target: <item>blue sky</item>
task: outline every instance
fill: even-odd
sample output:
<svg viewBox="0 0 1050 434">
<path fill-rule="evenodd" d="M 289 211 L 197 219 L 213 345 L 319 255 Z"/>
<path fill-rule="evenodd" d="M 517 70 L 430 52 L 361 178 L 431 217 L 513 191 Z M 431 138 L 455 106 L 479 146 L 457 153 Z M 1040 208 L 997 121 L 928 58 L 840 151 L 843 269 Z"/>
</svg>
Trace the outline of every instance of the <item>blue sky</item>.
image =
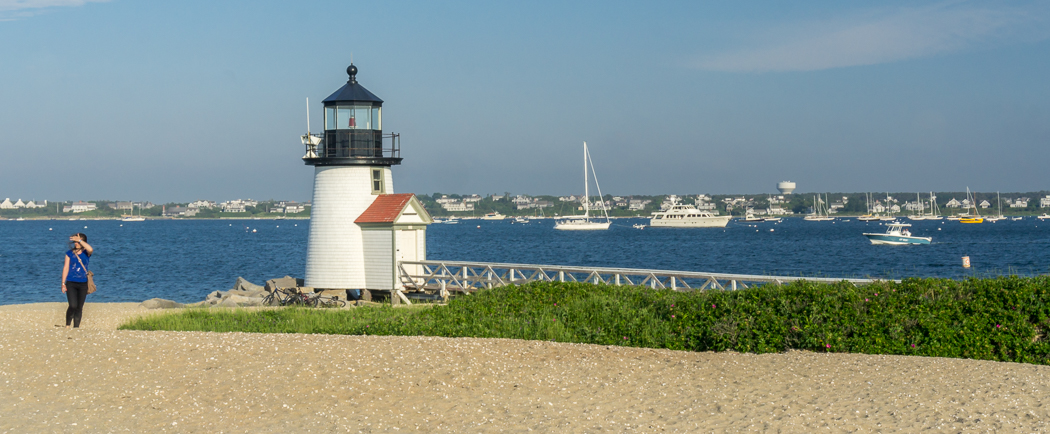
<svg viewBox="0 0 1050 434">
<path fill-rule="evenodd" d="M 314 171 L 301 163 L 306 97 L 310 97 L 314 131 L 320 130 L 321 100 L 341 86 L 352 54 L 362 84 L 384 100 L 384 130 L 401 133 L 404 164 L 394 168 L 394 188 L 400 192 L 570 194 L 582 191 L 579 169 L 582 141 L 589 143 L 603 192 L 621 194 L 773 192 L 776 181 L 796 180 L 800 191 L 1029 191 L 1050 189 L 1050 6 L 1045 2 L 773 2 L 519 2 L 285 2 L 0 0 L 0 197 L 44 200 L 115 199 L 166 201 L 243 198 L 309 200 Z"/>
</svg>

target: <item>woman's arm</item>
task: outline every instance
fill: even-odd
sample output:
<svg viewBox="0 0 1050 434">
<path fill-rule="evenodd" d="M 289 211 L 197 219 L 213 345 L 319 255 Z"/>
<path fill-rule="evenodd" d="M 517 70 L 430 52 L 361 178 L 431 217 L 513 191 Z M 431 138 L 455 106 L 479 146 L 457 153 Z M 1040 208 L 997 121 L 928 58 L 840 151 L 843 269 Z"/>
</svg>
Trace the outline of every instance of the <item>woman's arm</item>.
<svg viewBox="0 0 1050 434">
<path fill-rule="evenodd" d="M 68 253 L 65 257 L 64 264 L 62 272 L 62 281 L 61 288 L 63 293 L 66 293 L 67 289 L 65 285 L 66 279 L 67 279 L 70 262 L 70 260 Z"/>
<path fill-rule="evenodd" d="M 81 239 L 82 240 L 78 241 L 89 257 L 93 254 L 93 248 L 85 241 Z"/>
</svg>

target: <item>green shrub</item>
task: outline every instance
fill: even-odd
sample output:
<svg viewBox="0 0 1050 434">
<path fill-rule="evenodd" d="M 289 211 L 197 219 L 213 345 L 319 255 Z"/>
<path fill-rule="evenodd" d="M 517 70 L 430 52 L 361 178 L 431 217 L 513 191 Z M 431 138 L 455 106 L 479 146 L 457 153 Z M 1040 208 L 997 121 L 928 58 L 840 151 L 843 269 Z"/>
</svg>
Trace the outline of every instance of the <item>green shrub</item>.
<svg viewBox="0 0 1050 434">
<path fill-rule="evenodd" d="M 511 338 L 698 351 L 780 352 L 791 349 L 815 351 L 934 356 L 1050 364 L 1050 344 L 1045 336 L 1050 327 L 1050 276 L 1029 278 L 1007 277 L 959 281 L 943 279 L 909 279 L 899 283 L 884 282 L 858 288 L 848 283 L 822 284 L 802 281 L 783 286 L 767 285 L 743 290 L 678 292 L 635 287 L 549 282 L 497 288 L 453 299 L 447 306 L 402 308 L 381 307 L 344 310 L 297 309 L 213 311 L 200 309 L 143 318 L 124 325 L 123 329 L 225 331 Z"/>
</svg>

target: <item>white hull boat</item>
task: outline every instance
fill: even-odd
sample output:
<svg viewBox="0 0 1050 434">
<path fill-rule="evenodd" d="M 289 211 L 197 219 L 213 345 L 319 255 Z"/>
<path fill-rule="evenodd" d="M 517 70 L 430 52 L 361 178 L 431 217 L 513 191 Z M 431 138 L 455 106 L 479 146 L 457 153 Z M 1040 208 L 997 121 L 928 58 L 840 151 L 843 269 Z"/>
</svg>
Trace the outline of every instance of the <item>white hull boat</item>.
<svg viewBox="0 0 1050 434">
<path fill-rule="evenodd" d="M 556 219 L 554 229 L 559 230 L 571 230 L 584 231 L 607 230 L 611 224 L 604 203 L 594 168 L 589 155 L 589 151 L 586 142 L 584 142 L 584 195 L 582 201 L 584 211 L 584 215 L 580 216 L 567 216 Z M 594 175 L 595 182 L 599 195 L 599 201 L 604 218 L 604 221 L 590 216 L 589 176 L 588 165 L 590 169 L 590 174 Z"/>
<path fill-rule="evenodd" d="M 931 237 L 922 237 L 912 236 L 909 230 L 905 228 L 912 226 L 910 224 L 893 222 L 887 225 L 887 232 L 883 233 L 865 233 L 862 235 L 866 236 L 873 245 L 897 245 L 920 244 L 929 244 L 933 241 Z"/>
<path fill-rule="evenodd" d="M 695 228 L 722 227 L 726 227 L 732 216 L 719 216 L 707 211 L 699 210 L 693 205 L 682 204 L 674 203 L 668 211 L 654 212 L 650 222 L 651 227 Z"/>
</svg>

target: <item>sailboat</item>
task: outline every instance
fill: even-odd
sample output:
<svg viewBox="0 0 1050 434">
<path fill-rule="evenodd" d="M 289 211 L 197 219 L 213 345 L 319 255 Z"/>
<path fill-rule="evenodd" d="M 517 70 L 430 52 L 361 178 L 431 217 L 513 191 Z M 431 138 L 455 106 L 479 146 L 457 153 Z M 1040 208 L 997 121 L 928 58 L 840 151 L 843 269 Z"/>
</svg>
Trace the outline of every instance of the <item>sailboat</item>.
<svg viewBox="0 0 1050 434">
<path fill-rule="evenodd" d="M 931 212 L 925 216 L 924 220 L 941 220 L 944 218 L 940 215 L 940 211 L 936 201 L 936 199 L 931 190 L 930 195 L 930 206 Z"/>
<path fill-rule="evenodd" d="M 829 214 L 826 203 L 826 199 L 822 201 L 819 194 L 814 197 L 814 213 L 808 215 L 804 217 L 804 221 L 827 221 L 834 220 L 834 218 L 829 216 Z"/>
<path fill-rule="evenodd" d="M 998 216 L 992 217 L 988 217 L 984 219 L 993 223 L 1001 220 L 1005 220 L 1006 218 L 1002 213 L 1000 193 L 997 190 Z"/>
<path fill-rule="evenodd" d="M 584 211 L 584 215 L 580 216 L 569 216 L 558 218 L 555 223 L 555 229 L 560 230 L 607 230 L 611 224 L 604 203 L 601 192 L 589 153 L 586 141 L 584 143 L 584 195 L 582 201 Z M 596 185 L 599 195 L 599 201 L 604 218 L 604 222 L 591 218 L 590 213 L 589 178 L 588 177 L 588 165 L 590 168 L 590 173 L 594 175 Z"/>
<path fill-rule="evenodd" d="M 924 202 L 922 201 L 919 193 L 916 193 L 917 200 L 916 203 L 919 208 L 917 214 L 907 217 L 911 220 L 917 220 L 921 221 L 926 219 Z"/>
<path fill-rule="evenodd" d="M 976 200 L 975 193 L 971 198 L 971 194 L 967 186 L 967 198 L 970 199 L 970 205 L 972 208 L 974 213 L 972 216 L 968 215 L 959 219 L 959 223 L 971 223 L 969 224 L 983 223 L 984 219 L 980 216 L 976 206 L 975 200 Z"/>
<path fill-rule="evenodd" d="M 872 213 L 871 197 L 871 193 L 866 193 L 866 206 L 867 214 L 857 217 L 857 221 L 875 221 L 880 218 Z"/>
<path fill-rule="evenodd" d="M 132 215 L 123 215 L 121 221 L 124 222 L 138 222 L 145 221 L 145 218 L 140 215 L 135 215 L 134 212 L 134 204 L 132 204 L 132 211 L 133 211 Z"/>
</svg>

